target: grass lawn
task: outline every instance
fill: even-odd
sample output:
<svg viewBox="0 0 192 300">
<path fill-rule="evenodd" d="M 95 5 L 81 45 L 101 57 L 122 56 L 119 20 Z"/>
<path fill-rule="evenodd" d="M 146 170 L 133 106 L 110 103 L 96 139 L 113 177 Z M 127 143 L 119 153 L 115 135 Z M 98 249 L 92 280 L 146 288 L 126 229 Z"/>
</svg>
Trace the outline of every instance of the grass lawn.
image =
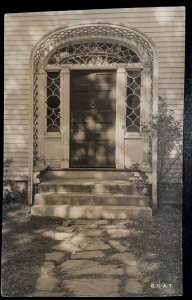
<svg viewBox="0 0 192 300">
<path fill-rule="evenodd" d="M 40 268 L 44 261 L 44 254 L 55 244 L 55 240 L 50 237 L 43 236 L 41 233 L 46 230 L 54 230 L 57 226 L 62 224 L 63 219 L 59 218 L 39 217 L 30 215 L 30 207 L 19 204 L 12 204 L 3 206 L 3 220 L 2 251 L 2 296 L 24 296 L 35 291 L 36 284 L 40 270 Z M 181 282 L 182 282 L 181 241 L 181 210 L 177 208 L 167 207 L 161 207 L 151 221 L 144 220 L 130 221 L 127 225 L 131 232 L 131 236 L 121 241 L 124 243 L 128 243 L 131 251 L 135 256 L 139 264 L 142 275 L 142 279 L 148 288 L 145 293 L 152 296 L 169 296 L 169 287 L 158 288 L 157 284 L 172 284 L 175 295 L 181 295 L 182 291 Z"/>
<path fill-rule="evenodd" d="M 58 218 L 43 218 L 30 215 L 30 207 L 18 204 L 11 204 L 9 205 L 4 205 L 3 212 L 2 241 L 2 296 L 22 296 L 35 291 L 35 287 L 39 272 L 40 272 L 40 268 L 44 260 L 44 255 L 50 247 L 54 245 L 55 241 L 49 237 L 45 237 L 39 233 L 42 230 L 54 229 L 57 226 L 62 224 L 62 219 Z"/>
<path fill-rule="evenodd" d="M 170 291 L 170 296 L 175 295 L 177 296 L 182 295 L 182 213 L 181 209 L 169 206 L 159 208 L 157 214 L 153 217 L 151 221 L 143 220 L 134 221 L 129 228 L 133 227 L 133 234 L 129 237 L 130 249 L 134 254 L 139 263 L 140 268 L 142 273 L 142 277 L 146 284 L 145 286 L 149 288 L 145 290 L 146 295 L 155 296 L 169 296 Z M 172 289 L 169 288 L 168 284 L 172 284 Z"/>
</svg>

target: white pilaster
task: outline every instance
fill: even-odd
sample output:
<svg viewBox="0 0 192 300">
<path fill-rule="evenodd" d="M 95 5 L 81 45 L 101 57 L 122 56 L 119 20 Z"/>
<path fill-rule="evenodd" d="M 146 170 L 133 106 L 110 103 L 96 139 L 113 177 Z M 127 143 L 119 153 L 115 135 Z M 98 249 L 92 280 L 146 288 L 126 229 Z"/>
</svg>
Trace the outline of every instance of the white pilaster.
<svg viewBox="0 0 192 300">
<path fill-rule="evenodd" d="M 127 77 L 125 68 L 118 68 L 117 71 L 117 76 L 116 97 L 116 168 L 119 169 L 124 169 L 125 165 L 124 163 L 125 159 L 124 135 L 126 121 L 125 123 L 126 103 L 125 105 L 126 97 L 126 79 Z"/>
<path fill-rule="evenodd" d="M 149 118 L 151 110 L 151 73 L 149 68 L 145 68 L 142 73 L 142 78 L 141 97 L 141 120 L 142 122 L 147 124 L 149 122 Z M 149 139 L 147 133 L 143 133 L 143 163 L 147 165 L 145 166 L 149 165 Z"/>
<path fill-rule="evenodd" d="M 37 132 L 38 140 L 37 139 L 38 147 L 38 155 L 43 156 L 45 152 L 44 150 L 45 147 L 44 136 L 46 129 L 46 121 L 45 110 L 46 104 L 45 106 L 46 98 L 46 72 L 42 69 L 40 69 L 38 73 L 38 134 Z"/>
<path fill-rule="evenodd" d="M 69 154 L 70 144 L 69 146 L 70 140 L 70 72 L 69 68 L 63 68 L 61 72 L 61 102 L 63 103 L 62 108 L 62 114 L 63 118 L 62 121 L 61 130 L 63 145 L 63 154 L 61 163 L 61 167 L 68 168 L 69 168 Z"/>
</svg>

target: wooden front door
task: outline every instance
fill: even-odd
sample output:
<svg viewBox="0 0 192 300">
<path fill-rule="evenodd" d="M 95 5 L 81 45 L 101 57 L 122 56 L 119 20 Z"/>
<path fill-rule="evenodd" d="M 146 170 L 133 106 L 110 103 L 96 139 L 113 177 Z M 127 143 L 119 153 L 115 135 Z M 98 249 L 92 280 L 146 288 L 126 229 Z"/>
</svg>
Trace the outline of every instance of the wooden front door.
<svg viewBox="0 0 192 300">
<path fill-rule="evenodd" d="M 91 71 L 71 71 L 71 83 L 70 88 L 71 102 L 70 109 L 71 113 L 70 132 L 70 167 L 115 167 L 115 127 L 116 105 L 116 73 L 113 71 L 103 71 L 93 70 Z"/>
</svg>

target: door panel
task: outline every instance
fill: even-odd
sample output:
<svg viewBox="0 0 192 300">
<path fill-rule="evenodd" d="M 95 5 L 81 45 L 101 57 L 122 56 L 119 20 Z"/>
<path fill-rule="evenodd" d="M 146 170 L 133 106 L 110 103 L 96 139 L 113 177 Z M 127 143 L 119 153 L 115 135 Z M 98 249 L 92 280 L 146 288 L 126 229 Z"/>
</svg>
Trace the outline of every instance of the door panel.
<svg viewBox="0 0 192 300">
<path fill-rule="evenodd" d="M 115 109 L 116 102 L 115 95 L 115 72 L 111 71 L 71 71 L 71 126 L 70 130 L 71 134 L 70 151 L 70 166 L 73 167 L 77 166 L 80 167 L 115 167 L 115 118 L 116 114 Z"/>
</svg>

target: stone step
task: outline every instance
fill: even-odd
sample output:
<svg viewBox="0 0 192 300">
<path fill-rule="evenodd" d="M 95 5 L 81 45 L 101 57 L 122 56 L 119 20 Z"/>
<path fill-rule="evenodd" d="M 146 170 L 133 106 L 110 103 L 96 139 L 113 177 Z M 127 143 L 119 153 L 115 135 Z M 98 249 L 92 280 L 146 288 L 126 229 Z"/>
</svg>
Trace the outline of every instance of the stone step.
<svg viewBox="0 0 192 300">
<path fill-rule="evenodd" d="M 40 183 L 38 187 L 40 193 L 41 192 L 72 192 L 93 193 L 109 193 L 107 192 L 117 193 L 142 194 L 142 192 L 137 189 L 136 184 L 128 182 L 124 180 L 104 180 L 94 179 L 90 180 L 76 179 L 65 179 L 61 180 L 58 179 L 54 181 L 48 181 Z"/>
<path fill-rule="evenodd" d="M 131 171 L 126 170 L 110 169 L 63 169 L 65 170 L 59 169 L 61 170 L 48 169 L 48 170 L 41 174 L 41 181 L 46 181 L 56 179 L 65 179 L 63 178 L 70 179 L 97 179 L 104 180 L 102 179 L 122 180 L 126 180 L 130 177 L 132 176 L 133 172 Z M 138 172 L 134 172 L 135 174 L 139 174 Z"/>
<path fill-rule="evenodd" d="M 126 206 L 124 205 L 131 206 L 129 205 L 138 206 L 148 206 L 149 204 L 149 197 L 141 195 L 128 195 L 124 194 L 96 193 L 87 193 L 59 192 L 55 193 L 49 192 L 45 192 L 47 193 L 37 193 L 35 196 L 35 205 L 105 205 Z"/>
<path fill-rule="evenodd" d="M 44 216 L 51 216 L 60 217 L 68 219 L 134 219 L 143 218 L 148 219 L 152 217 L 152 210 L 150 207 L 140 206 L 109 206 L 103 205 L 99 206 L 93 205 L 78 205 L 74 206 L 68 205 L 35 205 L 31 208 L 31 212 L 33 215 Z"/>
</svg>

